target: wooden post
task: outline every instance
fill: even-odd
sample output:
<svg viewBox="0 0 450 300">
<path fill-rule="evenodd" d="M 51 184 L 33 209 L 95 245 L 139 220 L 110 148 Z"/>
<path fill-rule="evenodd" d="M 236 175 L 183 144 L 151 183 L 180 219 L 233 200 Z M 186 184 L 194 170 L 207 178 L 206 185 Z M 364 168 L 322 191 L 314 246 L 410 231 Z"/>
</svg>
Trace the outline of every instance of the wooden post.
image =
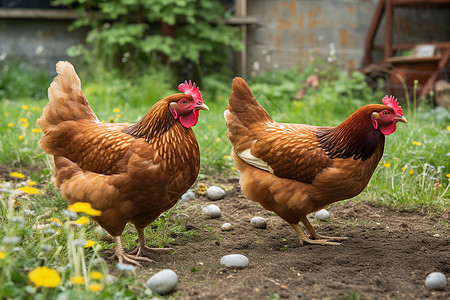
<svg viewBox="0 0 450 300">
<path fill-rule="evenodd" d="M 242 37 L 242 51 L 236 51 L 235 53 L 236 57 L 235 62 L 235 68 L 236 74 L 245 78 L 246 77 L 247 61 L 247 27 L 246 23 L 241 25 Z M 247 13 L 247 0 L 235 0 L 235 16 L 240 18 L 246 17 Z"/>
<path fill-rule="evenodd" d="M 393 23 L 393 11 L 392 0 L 385 0 L 386 2 L 386 20 L 385 43 L 384 56 L 385 60 L 392 56 L 392 44 L 393 26 L 392 21 Z"/>
</svg>

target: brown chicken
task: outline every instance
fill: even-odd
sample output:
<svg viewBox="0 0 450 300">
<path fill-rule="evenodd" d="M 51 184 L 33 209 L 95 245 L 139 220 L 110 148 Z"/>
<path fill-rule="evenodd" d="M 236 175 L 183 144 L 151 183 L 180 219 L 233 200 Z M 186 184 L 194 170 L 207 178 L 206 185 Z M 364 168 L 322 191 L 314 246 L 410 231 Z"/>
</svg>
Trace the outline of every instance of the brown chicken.
<svg viewBox="0 0 450 300">
<path fill-rule="evenodd" d="M 322 127 L 300 124 L 285 124 L 274 122 L 255 98 L 246 82 L 241 78 L 234 78 L 229 103 L 224 115 L 228 126 L 228 137 L 233 147 L 232 154 L 237 168 L 240 172 L 240 180 L 242 191 L 247 198 L 260 203 L 266 209 L 274 212 L 291 225 L 298 235 L 302 243 L 333 245 L 340 244 L 329 240 L 347 239 L 322 236 L 317 234 L 307 218 L 307 214 L 317 211 L 334 202 L 350 198 L 357 195 L 365 188 L 382 156 L 384 148 L 385 136 L 395 132 L 397 122 L 407 122 L 400 107 L 392 96 L 383 98 L 384 105 L 374 104 L 361 107 L 337 127 Z M 305 226 L 310 236 L 305 234 L 299 225 L 300 220 Z"/>
<path fill-rule="evenodd" d="M 54 157 L 54 182 L 68 203 L 85 202 L 90 203 L 94 209 L 100 210 L 102 214 L 94 219 L 115 238 L 116 248 L 113 257 L 117 257 L 120 262 L 126 261 L 140 265 L 137 260 L 152 261 L 141 256 L 143 251 L 169 250 L 162 248 L 150 248 L 145 245 L 144 229 L 162 213 L 172 207 L 180 197 L 195 181 L 199 171 L 200 159 L 198 143 L 191 127 L 196 125 L 199 115 L 199 110 L 208 110 L 202 99 L 199 89 L 187 82 L 180 84 L 179 89 L 182 93 L 174 94 L 159 101 L 135 124 L 112 124 L 100 122 L 90 107 L 81 88 L 81 83 L 72 65 L 68 62 L 57 62 L 56 69 L 58 74 L 48 89 L 49 101 L 37 123 L 44 132 L 40 145 L 45 152 Z M 124 251 L 120 236 L 129 221 L 135 225 L 138 235 L 137 248 L 128 254 Z"/>
</svg>

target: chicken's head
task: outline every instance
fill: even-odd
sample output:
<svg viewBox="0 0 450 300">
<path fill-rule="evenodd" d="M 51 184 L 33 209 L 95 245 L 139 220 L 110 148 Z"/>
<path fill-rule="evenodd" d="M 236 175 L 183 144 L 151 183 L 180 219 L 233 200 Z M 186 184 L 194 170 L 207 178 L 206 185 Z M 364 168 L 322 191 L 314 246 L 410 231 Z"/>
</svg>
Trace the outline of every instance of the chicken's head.
<svg viewBox="0 0 450 300">
<path fill-rule="evenodd" d="M 373 126 L 376 130 L 379 126 L 381 132 L 385 135 L 389 135 L 393 133 L 396 129 L 396 122 L 402 122 L 407 123 L 407 119 L 403 116 L 403 112 L 397 101 L 393 96 L 388 96 L 386 95 L 382 101 L 384 105 L 383 109 L 379 111 L 373 111 L 371 117 Z"/>
<path fill-rule="evenodd" d="M 175 99 L 172 100 L 169 104 L 169 108 L 170 112 L 175 119 L 179 119 L 180 122 L 184 127 L 189 128 L 195 126 L 197 123 L 199 115 L 199 110 L 210 110 L 204 103 L 200 92 L 198 87 L 193 83 L 185 81 L 185 82 L 180 84 L 178 88 L 183 93 L 174 95 Z"/>
</svg>

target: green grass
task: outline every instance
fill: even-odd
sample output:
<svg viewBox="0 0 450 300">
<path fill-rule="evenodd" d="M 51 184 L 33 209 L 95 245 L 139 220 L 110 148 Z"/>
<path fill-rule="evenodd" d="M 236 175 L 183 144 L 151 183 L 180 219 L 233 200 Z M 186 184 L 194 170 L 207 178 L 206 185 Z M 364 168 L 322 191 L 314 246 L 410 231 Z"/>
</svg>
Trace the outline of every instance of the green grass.
<svg viewBox="0 0 450 300">
<path fill-rule="evenodd" d="M 8 259 L 0 259 L 0 298 L 41 299 L 65 295 L 69 298 L 92 299 L 97 297 L 135 299 L 149 296 L 149 291 L 143 284 L 136 281 L 132 271 L 112 279 L 104 260 L 99 257 L 99 249 L 112 248 L 111 244 L 100 241 L 100 236 L 93 223 L 77 227 L 69 225 L 73 220 L 63 214 L 67 204 L 50 182 L 51 172 L 49 159 L 36 144 L 42 135 L 35 123 L 47 101 L 44 90 L 40 97 L 30 96 L 0 100 L 1 113 L 0 124 L 0 164 L 9 165 L 8 169 L 22 171 L 42 189 L 40 195 L 10 200 L 7 194 L 0 194 L 0 258 L 3 252 Z M 450 161 L 448 154 L 450 147 L 450 111 L 442 109 L 432 109 L 424 104 L 417 109 L 408 109 L 409 105 L 403 105 L 408 124 L 399 124 L 396 132 L 386 138 L 385 155 L 366 189 L 357 199 L 366 199 L 393 206 L 437 210 L 448 209 L 450 194 L 449 187 Z M 311 70 L 300 73 L 296 69 L 283 72 L 274 72 L 252 80 L 250 84 L 256 97 L 276 121 L 329 126 L 336 126 L 361 105 L 372 103 L 380 103 L 384 93 L 371 91 L 365 84 L 361 74 L 355 72 L 350 78 L 346 72 L 319 70 L 322 75 L 319 90 L 307 88 L 307 92 L 300 102 L 291 101 Z M 177 91 L 177 85 L 171 82 L 170 71 L 150 74 L 133 80 L 120 78 L 110 73 L 86 80 L 81 76 L 83 89 L 93 109 L 101 120 L 119 122 L 135 122 L 158 100 Z M 210 107 L 210 111 L 201 111 L 198 124 L 194 128 L 201 151 L 201 174 L 221 173 L 227 176 L 237 176 L 230 155 L 231 147 L 226 137 L 226 128 L 223 115 L 231 89 L 231 80 L 223 82 L 212 77 L 203 81 L 202 92 L 205 103 Z M 151 228 L 146 229 L 146 234 L 155 246 L 162 247 L 175 243 L 185 236 L 196 235 L 196 231 L 186 231 L 182 221 L 185 208 L 177 205 L 156 221 Z M 27 277 L 30 271 L 41 265 L 57 270 L 61 276 L 61 281 L 56 288 L 36 288 Z M 128 247 L 134 246 L 137 237 L 133 226 L 127 226 L 123 234 L 124 242 Z M 78 246 L 75 241 L 80 239 L 98 241 L 94 247 L 85 248 Z M 83 275 L 87 284 L 77 286 L 71 283 L 70 276 Z M 39 229 L 39 225 L 52 224 L 50 217 L 62 220 L 62 226 L 46 225 L 51 230 Z M 90 283 L 104 284 L 102 292 L 93 292 L 89 290 Z M 94 270 L 102 273 L 104 278 L 100 280 L 90 280 L 89 273 Z M 5 237 L 19 237 L 22 241 L 6 244 Z"/>
</svg>

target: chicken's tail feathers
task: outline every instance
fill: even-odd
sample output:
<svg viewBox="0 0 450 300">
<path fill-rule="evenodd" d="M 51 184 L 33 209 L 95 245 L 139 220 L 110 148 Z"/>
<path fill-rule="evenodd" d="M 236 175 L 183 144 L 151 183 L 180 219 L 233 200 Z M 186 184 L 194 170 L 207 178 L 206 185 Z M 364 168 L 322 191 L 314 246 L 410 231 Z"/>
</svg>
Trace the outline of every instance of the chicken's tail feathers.
<svg viewBox="0 0 450 300">
<path fill-rule="evenodd" d="M 230 122 L 238 120 L 242 125 L 246 127 L 254 123 L 265 122 L 272 122 L 271 118 L 261 105 L 256 100 L 249 86 L 245 81 L 245 80 L 239 77 L 234 77 L 232 85 L 232 92 L 229 98 L 229 104 L 227 107 L 227 111 L 229 111 L 225 113 L 225 117 L 228 126 Z"/>
<path fill-rule="evenodd" d="M 52 129 L 60 123 L 66 121 L 76 121 L 80 120 L 99 121 L 92 110 L 81 88 L 81 82 L 72 64 L 66 61 L 59 61 L 56 65 L 57 76 L 56 76 L 48 89 L 48 95 L 49 101 L 43 110 L 43 114 L 37 121 L 38 126 L 45 132 Z"/>
</svg>

